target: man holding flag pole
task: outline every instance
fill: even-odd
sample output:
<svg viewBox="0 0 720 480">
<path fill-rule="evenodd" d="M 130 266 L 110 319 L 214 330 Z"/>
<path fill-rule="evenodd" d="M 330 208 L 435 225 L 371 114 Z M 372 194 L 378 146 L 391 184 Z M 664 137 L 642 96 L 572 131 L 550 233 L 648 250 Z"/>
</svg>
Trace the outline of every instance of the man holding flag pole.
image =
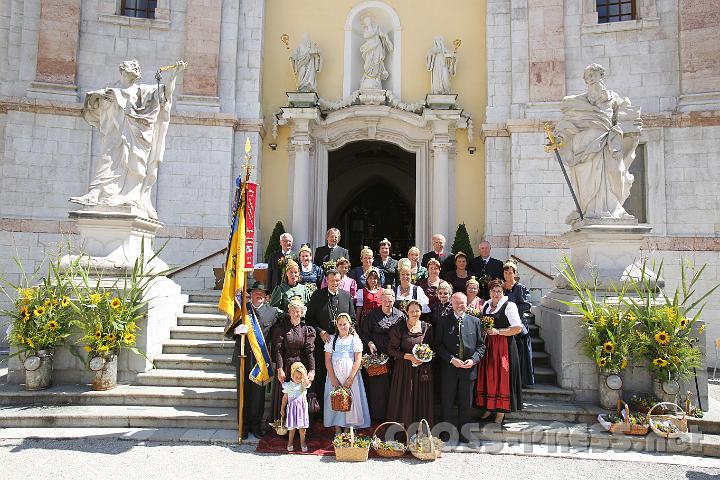
<svg viewBox="0 0 720 480">
<path fill-rule="evenodd" d="M 239 350 L 234 355 L 239 361 L 237 365 L 238 385 L 238 442 L 242 443 L 244 436 L 245 399 L 250 396 L 252 409 L 256 411 L 256 397 L 261 390 L 264 399 L 264 388 L 272 379 L 274 374 L 266 338 L 267 333 L 272 325 L 263 325 L 270 322 L 270 316 L 263 315 L 263 321 L 248 299 L 247 274 L 253 267 L 255 209 L 257 185 L 250 182 L 251 165 L 251 145 L 248 137 L 245 145 L 246 159 L 244 180 L 238 176 L 225 269 L 225 279 L 218 307 L 227 317 L 228 324 L 223 335 L 233 338 L 236 334 Z M 247 375 L 254 385 L 248 386 L 248 395 L 245 388 L 246 362 L 245 344 L 250 348 L 252 356 Z M 250 425 L 255 435 L 261 434 L 262 414 L 259 419 L 254 418 L 254 424 Z M 264 291 L 263 285 L 253 285 L 252 289 Z M 261 306 L 257 295 L 258 309 Z"/>
</svg>

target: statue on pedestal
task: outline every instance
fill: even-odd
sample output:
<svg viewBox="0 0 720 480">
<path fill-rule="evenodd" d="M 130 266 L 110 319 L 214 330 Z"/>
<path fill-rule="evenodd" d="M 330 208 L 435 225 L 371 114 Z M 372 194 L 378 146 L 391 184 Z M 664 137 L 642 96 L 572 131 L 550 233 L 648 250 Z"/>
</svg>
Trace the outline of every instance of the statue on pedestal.
<svg viewBox="0 0 720 480">
<path fill-rule="evenodd" d="M 426 69 L 431 72 L 431 94 L 439 94 L 443 95 L 451 93 L 451 77 L 455 75 L 456 71 L 456 53 L 448 50 L 444 44 L 444 40 L 442 36 L 438 36 L 434 38 L 434 44 L 428 51 L 426 55 Z"/>
<path fill-rule="evenodd" d="M 293 71 L 296 77 L 296 88 L 298 92 L 317 92 L 317 88 L 316 73 L 321 71 L 322 65 L 322 58 L 319 46 L 310 40 L 308 33 L 304 33 L 303 39 L 292 53 L 290 59 Z"/>
<path fill-rule="evenodd" d="M 363 75 L 360 86 L 360 90 L 371 89 L 379 90 L 382 89 L 382 81 L 387 80 L 390 75 L 385 66 L 384 62 L 387 54 L 393 51 L 394 47 L 387 33 L 381 30 L 374 20 L 372 16 L 368 15 L 361 18 L 361 23 L 363 27 L 363 35 L 365 42 L 359 47 L 363 58 Z"/>
<path fill-rule="evenodd" d="M 157 179 L 158 168 L 163 159 L 173 93 L 177 75 L 187 67 L 183 60 L 162 69 L 172 71 L 167 78 L 163 80 L 158 70 L 156 84 L 139 84 L 141 71 L 139 63 L 133 59 L 119 65 L 121 79 L 118 86 L 87 92 L 82 113 L 83 117 L 90 125 L 99 129 L 102 137 L 102 146 L 94 179 L 90 183 L 89 192 L 83 196 L 70 198 L 71 202 L 87 205 L 130 206 L 146 212 L 149 218 L 157 220 L 157 213 L 151 202 L 151 190 Z"/>
<path fill-rule="evenodd" d="M 634 160 L 642 125 L 639 108 L 632 107 L 629 99 L 607 89 L 604 81 L 605 69 L 596 63 L 586 67 L 583 77 L 587 86 L 587 93 L 565 97 L 561 103 L 562 118 L 555 126 L 556 139 L 563 145 L 560 150 L 563 162 L 568 168 L 568 176 L 578 198 L 578 202 L 585 218 L 590 219 L 634 220 L 622 206 L 628 197 L 634 178 L 628 169 Z M 572 224 L 581 217 L 575 211 L 566 218 L 566 223 Z"/>
</svg>

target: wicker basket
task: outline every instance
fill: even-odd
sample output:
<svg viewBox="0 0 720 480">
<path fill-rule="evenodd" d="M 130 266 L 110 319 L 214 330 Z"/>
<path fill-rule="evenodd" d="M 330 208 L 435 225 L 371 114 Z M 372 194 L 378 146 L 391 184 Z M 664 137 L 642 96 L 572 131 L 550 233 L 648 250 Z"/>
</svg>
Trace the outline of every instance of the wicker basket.
<svg viewBox="0 0 720 480">
<path fill-rule="evenodd" d="M 652 407 L 648 413 L 647 416 L 650 427 L 658 436 L 668 439 L 681 437 L 688 432 L 688 427 L 686 415 L 682 408 L 675 404 L 670 402 L 660 402 Z M 674 407 L 676 413 L 657 414 L 653 415 L 653 410 L 663 405 Z M 679 431 L 675 432 L 664 432 L 659 429 L 657 425 L 661 422 L 666 422 L 677 427 Z"/>
<path fill-rule="evenodd" d="M 373 433 L 373 449 L 377 455 L 382 457 L 389 458 L 395 458 L 402 457 L 408 448 L 407 445 L 409 443 L 409 439 L 407 431 L 404 428 L 402 424 L 395 422 L 389 421 L 380 424 L 376 428 Z M 389 450 L 385 449 L 379 449 L 375 447 L 376 440 L 381 441 L 377 435 L 378 430 L 385 425 L 396 425 L 400 427 L 405 435 L 405 443 L 402 450 L 397 450 L 393 449 Z"/>
<path fill-rule="evenodd" d="M 440 451 L 437 447 L 432 435 L 428 422 L 423 418 L 418 425 L 418 431 L 416 437 L 416 442 L 422 441 L 423 445 L 419 446 L 411 442 L 408 446 L 408 448 L 412 454 L 414 456 L 420 460 L 427 461 L 433 461 L 440 457 Z M 421 432 L 422 426 L 425 426 L 428 435 L 423 435 Z"/>
<path fill-rule="evenodd" d="M 359 447 L 355 446 L 349 447 L 339 447 L 335 446 L 334 448 L 336 460 L 340 462 L 363 462 L 368 460 L 369 450 L 369 446 L 365 447 Z M 350 427 L 351 444 L 352 442 L 354 445 L 355 436 L 353 427 Z"/>
<path fill-rule="evenodd" d="M 366 369 L 368 376 L 379 376 L 391 373 L 390 372 L 390 368 L 388 362 L 381 364 L 372 364 L 367 366 Z"/>
<path fill-rule="evenodd" d="M 639 425 L 630 423 L 630 414 L 628 404 L 618 398 L 616 413 L 624 419 L 624 422 L 611 423 L 606 421 L 602 418 L 602 414 L 598 414 L 598 421 L 609 433 L 620 433 L 628 435 L 636 435 L 640 436 L 648 434 L 649 425 Z"/>
<path fill-rule="evenodd" d="M 285 418 L 284 416 L 280 418 L 280 419 L 268 424 L 275 430 L 276 435 L 283 436 L 288 434 L 288 430 L 286 426 L 285 425 Z"/>
<path fill-rule="evenodd" d="M 350 390 L 346 389 L 343 387 L 338 387 L 330 393 L 331 403 L 331 407 L 333 411 L 342 412 L 346 412 L 350 411 L 352 404 L 352 399 L 350 394 Z M 344 390 L 348 394 L 344 395 L 337 394 L 336 396 L 333 392 L 340 389 Z"/>
</svg>

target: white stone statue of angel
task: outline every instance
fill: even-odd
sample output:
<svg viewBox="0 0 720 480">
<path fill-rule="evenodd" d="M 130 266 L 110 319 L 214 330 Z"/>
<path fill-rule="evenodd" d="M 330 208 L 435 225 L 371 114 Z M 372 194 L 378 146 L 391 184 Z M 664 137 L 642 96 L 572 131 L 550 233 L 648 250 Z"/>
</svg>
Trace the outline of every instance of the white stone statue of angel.
<svg viewBox="0 0 720 480">
<path fill-rule="evenodd" d="M 296 87 L 298 92 L 317 92 L 317 87 L 316 74 L 322 70 L 322 57 L 321 52 L 317 45 L 311 41 L 308 33 L 304 33 L 302 41 L 297 46 L 290 56 L 291 65 L 296 78 Z"/>
<path fill-rule="evenodd" d="M 387 33 L 380 29 L 371 16 L 369 15 L 363 17 L 361 21 L 363 28 L 363 35 L 365 42 L 359 47 L 363 58 L 363 76 L 361 82 L 360 89 L 382 89 L 382 81 L 387 80 L 390 75 L 384 64 L 387 54 L 393 51 L 394 47 Z"/>
</svg>

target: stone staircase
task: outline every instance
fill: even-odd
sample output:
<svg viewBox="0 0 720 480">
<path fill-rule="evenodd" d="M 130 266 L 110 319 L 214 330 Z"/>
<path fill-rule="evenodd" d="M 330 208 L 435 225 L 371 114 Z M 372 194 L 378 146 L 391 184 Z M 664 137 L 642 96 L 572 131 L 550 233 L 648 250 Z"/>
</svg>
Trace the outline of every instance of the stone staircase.
<svg viewBox="0 0 720 480">
<path fill-rule="evenodd" d="M 550 363 L 550 355 L 544 351 L 544 342 L 540 335 L 540 327 L 535 324 L 535 316 L 529 313 L 528 321 L 533 350 L 533 363 L 535 375 L 535 385 L 529 388 L 523 389 L 523 402 L 543 402 L 566 403 L 573 401 L 573 392 L 569 390 L 563 389 L 557 386 L 556 379 L 556 373 Z M 524 414 L 519 413 L 520 416 Z"/>
</svg>

